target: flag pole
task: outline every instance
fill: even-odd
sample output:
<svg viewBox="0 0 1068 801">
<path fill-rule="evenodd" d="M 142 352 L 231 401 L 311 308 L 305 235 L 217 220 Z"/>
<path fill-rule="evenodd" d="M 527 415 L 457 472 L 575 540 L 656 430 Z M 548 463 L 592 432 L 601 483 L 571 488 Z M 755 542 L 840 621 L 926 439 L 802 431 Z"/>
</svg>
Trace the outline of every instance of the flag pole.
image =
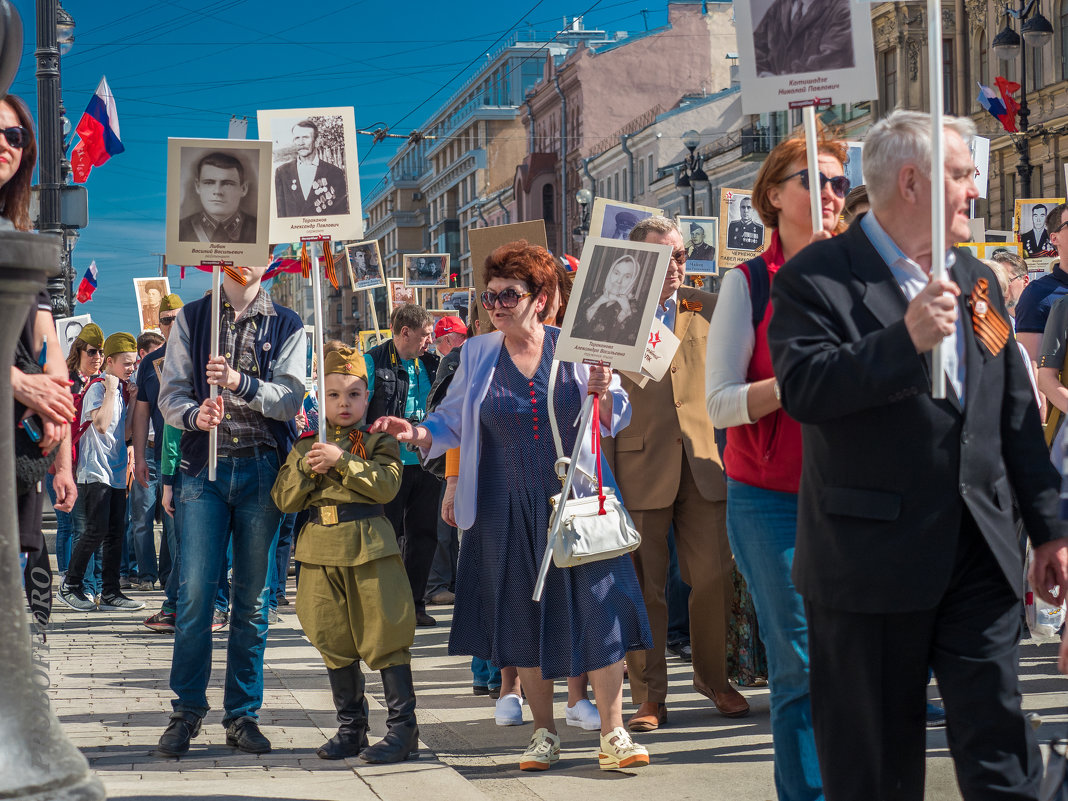
<svg viewBox="0 0 1068 801">
<path fill-rule="evenodd" d="M 822 229 L 822 188 L 818 162 L 817 133 L 815 113 L 816 109 L 815 104 L 803 107 L 803 118 L 806 140 L 806 150 L 809 179 L 809 187 L 811 202 L 811 217 L 813 234 Z"/>
<path fill-rule="evenodd" d="M 374 288 L 366 290 L 374 329 L 376 333 L 380 330 L 380 326 L 378 318 L 374 296 Z"/>
<path fill-rule="evenodd" d="M 318 434 L 318 442 L 326 443 L 325 406 L 325 389 L 324 336 L 322 298 L 322 281 L 319 266 L 319 259 L 312 259 L 311 274 L 313 297 L 315 336 L 314 342 L 317 371 L 316 383 L 320 410 L 320 420 Z M 331 238 L 324 236 L 301 237 L 301 242 L 320 242 L 325 257 L 326 248 L 331 247 Z"/>
<path fill-rule="evenodd" d="M 216 358 L 219 354 L 219 334 L 221 311 L 221 269 L 224 262 L 215 261 L 211 262 L 202 262 L 200 266 L 210 266 L 212 270 L 211 319 L 211 330 L 209 358 Z M 218 426 L 209 429 L 208 481 L 215 481 L 217 474 L 218 448 Z M 219 396 L 219 386 L 212 384 L 209 390 L 210 398 L 214 400 Z"/>
<path fill-rule="evenodd" d="M 943 116 L 944 90 L 942 78 L 942 31 L 941 4 L 935 0 L 927 0 L 929 81 L 930 86 L 931 134 L 932 145 L 930 170 L 932 191 L 931 214 L 931 280 L 942 280 L 946 278 L 945 195 L 944 145 Z M 943 400 L 946 396 L 946 385 L 944 344 L 940 342 L 935 346 L 932 356 L 932 398 Z"/>
</svg>

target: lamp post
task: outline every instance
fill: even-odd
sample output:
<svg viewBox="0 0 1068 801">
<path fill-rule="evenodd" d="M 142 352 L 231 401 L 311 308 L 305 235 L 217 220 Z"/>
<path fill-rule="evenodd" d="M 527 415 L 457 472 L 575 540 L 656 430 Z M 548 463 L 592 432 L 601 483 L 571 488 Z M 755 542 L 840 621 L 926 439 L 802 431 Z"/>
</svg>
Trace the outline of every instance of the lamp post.
<svg viewBox="0 0 1068 801">
<path fill-rule="evenodd" d="M 74 41 L 74 20 L 57 0 L 36 0 L 36 73 L 38 93 L 39 207 L 38 230 L 43 233 L 63 235 L 61 192 L 69 170 L 69 162 L 65 161 L 66 138 L 71 125 L 64 115 L 61 94 L 60 56 L 70 51 Z M 58 274 L 49 277 L 47 284 L 54 317 L 67 317 L 72 311 L 72 271 L 67 247 L 62 247 Z"/>
<path fill-rule="evenodd" d="M 1038 7 L 1038 0 L 1020 1 L 1019 9 L 1013 9 L 1006 5 L 1003 13 L 1006 17 L 1005 26 L 993 41 L 993 49 L 1000 59 L 1009 63 L 1020 60 L 1021 99 L 1019 107 L 1020 135 L 1012 138 L 1019 157 L 1016 169 L 1020 177 L 1021 197 L 1028 198 L 1032 196 L 1031 184 L 1032 168 L 1029 150 L 1029 107 L 1027 97 L 1027 45 L 1040 50 L 1053 38 L 1053 27 Z M 1020 19 L 1022 36 L 1013 29 L 1010 18 Z"/>
<path fill-rule="evenodd" d="M 573 231 L 573 235 L 584 240 L 589 232 L 590 210 L 590 206 L 594 197 L 588 188 L 583 187 L 576 192 L 575 198 L 580 210 L 580 219 L 579 224 Z"/>
<path fill-rule="evenodd" d="M 703 157 L 695 153 L 696 149 L 700 143 L 700 134 L 694 130 L 687 130 L 682 137 L 682 141 L 689 153 L 682 161 L 676 182 L 676 187 L 689 190 L 689 200 L 687 213 L 691 215 L 695 214 L 695 183 L 707 184 L 709 180 L 707 174 L 702 170 Z"/>
</svg>

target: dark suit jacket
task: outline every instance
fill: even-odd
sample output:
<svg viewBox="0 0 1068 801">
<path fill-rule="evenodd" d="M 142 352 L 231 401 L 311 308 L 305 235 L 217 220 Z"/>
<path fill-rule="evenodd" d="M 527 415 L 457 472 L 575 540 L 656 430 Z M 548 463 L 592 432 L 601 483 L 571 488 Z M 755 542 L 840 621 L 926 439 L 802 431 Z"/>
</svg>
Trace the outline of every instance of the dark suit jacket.
<svg viewBox="0 0 1068 801">
<path fill-rule="evenodd" d="M 1021 235 L 1021 240 L 1026 256 L 1035 256 L 1045 251 L 1049 251 L 1053 250 L 1048 235 L 1043 228 L 1041 232 L 1041 237 L 1036 240 L 1036 231 L 1033 229 Z"/>
<path fill-rule="evenodd" d="M 849 68 L 854 66 L 851 13 L 864 13 L 848 0 L 815 0 L 806 10 L 798 26 L 791 23 L 791 0 L 776 0 L 754 30 L 754 42 L 757 72 L 776 75 Z"/>
<path fill-rule="evenodd" d="M 208 241 L 201 239 L 195 228 L 195 224 L 201 213 L 197 212 L 179 220 L 178 241 L 187 242 Z M 231 241 L 239 243 L 256 243 L 257 217 L 242 213 L 241 225 L 237 234 L 237 238 Z"/>
<path fill-rule="evenodd" d="M 1037 545 L 1062 536 L 1057 510 L 1060 480 L 1044 446 L 1035 398 L 1014 338 L 994 356 L 977 342 L 967 301 L 979 277 L 988 279 L 991 306 L 1005 321 L 1009 319 L 995 278 L 987 267 L 960 249 L 951 274 L 960 287 L 966 366 L 965 407 L 955 400 L 933 400 L 930 394 L 931 355 L 917 355 L 905 325 L 906 297 L 861 228 L 855 223 L 841 236 L 808 246 L 779 270 L 772 285 L 773 315 L 768 328 L 768 339 L 785 411 L 802 423 L 803 455 L 793 579 L 802 595 L 824 606 L 854 612 L 891 613 L 935 608 L 951 580 L 962 513 L 970 512 L 1016 595 L 1021 594 L 1023 565 L 1011 515 L 1013 491 L 1032 542 Z"/>
<path fill-rule="evenodd" d="M 282 165 L 276 170 L 275 177 L 277 208 L 277 217 L 318 216 L 344 214 L 349 213 L 349 208 L 346 178 L 343 171 L 320 157 L 319 163 L 313 182 L 313 189 L 306 198 L 300 184 L 295 160 Z M 318 209 L 316 202 L 320 200 Z"/>
</svg>

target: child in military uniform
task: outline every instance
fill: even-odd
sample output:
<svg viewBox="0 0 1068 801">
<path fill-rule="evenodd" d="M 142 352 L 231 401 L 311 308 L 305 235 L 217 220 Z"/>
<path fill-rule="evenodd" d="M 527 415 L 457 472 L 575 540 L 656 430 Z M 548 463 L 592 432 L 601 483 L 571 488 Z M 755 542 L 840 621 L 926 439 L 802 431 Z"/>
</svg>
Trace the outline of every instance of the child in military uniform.
<svg viewBox="0 0 1068 801">
<path fill-rule="evenodd" d="M 415 698 L 410 665 L 415 623 L 413 600 L 394 531 L 381 505 L 393 499 L 399 490 L 402 471 L 397 440 L 387 435 L 366 433 L 361 427 L 369 401 L 365 361 L 356 349 L 342 348 L 325 356 L 325 397 L 320 411 L 325 413 L 326 443 L 318 442 L 314 431 L 296 442 L 278 476 L 271 495 L 279 509 L 285 513 L 309 509 L 311 514 L 296 543 L 295 559 L 302 564 L 295 606 L 301 625 L 326 664 L 339 723 L 339 731 L 316 752 L 323 759 L 339 759 L 359 755 L 369 763 L 399 762 L 417 754 L 418 730 L 415 717 Z M 365 684 L 359 661 L 381 673 L 388 712 L 386 737 L 368 748 Z"/>
</svg>

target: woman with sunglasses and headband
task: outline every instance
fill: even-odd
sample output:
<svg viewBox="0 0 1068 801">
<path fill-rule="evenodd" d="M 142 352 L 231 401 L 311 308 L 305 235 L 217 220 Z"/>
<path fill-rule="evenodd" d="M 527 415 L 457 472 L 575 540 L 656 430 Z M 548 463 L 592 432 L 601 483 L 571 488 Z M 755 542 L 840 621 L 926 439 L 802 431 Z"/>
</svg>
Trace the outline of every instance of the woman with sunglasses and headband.
<svg viewBox="0 0 1068 801">
<path fill-rule="evenodd" d="M 774 234 L 765 253 L 725 275 L 709 331 L 706 365 L 706 403 L 715 427 L 728 429 L 723 461 L 728 480 L 727 517 L 728 538 L 739 568 L 750 589 L 768 659 L 774 758 L 774 778 L 779 801 L 809 801 L 822 798 L 822 786 L 813 736 L 809 697 L 807 629 L 802 600 L 791 580 L 802 450 L 800 425 L 783 412 L 765 335 L 771 315 L 770 285 L 780 267 L 812 241 L 831 237 L 844 227 L 839 218 L 850 183 L 843 173 L 848 150 L 842 143 L 821 137 L 818 143 L 821 227 L 813 232 L 805 139 L 792 137 L 774 148 L 761 167 L 752 192 L 753 206 Z"/>
<path fill-rule="evenodd" d="M 551 496 L 561 492 L 554 466 L 557 457 L 547 406 L 549 378 L 560 330 L 545 323 L 559 279 L 552 256 L 544 248 L 521 241 L 499 247 L 485 261 L 486 290 L 480 299 L 497 329 L 465 342 L 459 366 L 444 402 L 417 427 L 400 418 L 381 418 L 371 427 L 417 446 L 430 459 L 459 444 L 461 464 L 454 513 L 457 526 L 465 532 L 459 558 L 449 654 L 477 656 L 499 666 L 516 666 L 534 719 L 534 735 L 520 759 L 521 770 L 545 770 L 560 758 L 560 741 L 553 716 L 553 680 L 588 672 L 601 722 L 599 762 L 602 769 L 633 768 L 648 764 L 648 752 L 630 739 L 622 720 L 623 659 L 627 651 L 652 647 L 649 626 L 636 576 L 629 555 L 564 569 L 550 569 L 541 603 L 530 600 L 546 545 Z M 553 398 L 565 455 L 571 453 L 575 442 L 575 421 L 587 392 L 600 396 L 600 424 L 606 436 L 625 428 L 631 415 L 627 396 L 608 368 L 561 362 Z M 588 449 L 579 465 L 591 475 L 596 469 Z M 584 482 L 580 491 L 589 494 L 591 488 Z"/>
</svg>

